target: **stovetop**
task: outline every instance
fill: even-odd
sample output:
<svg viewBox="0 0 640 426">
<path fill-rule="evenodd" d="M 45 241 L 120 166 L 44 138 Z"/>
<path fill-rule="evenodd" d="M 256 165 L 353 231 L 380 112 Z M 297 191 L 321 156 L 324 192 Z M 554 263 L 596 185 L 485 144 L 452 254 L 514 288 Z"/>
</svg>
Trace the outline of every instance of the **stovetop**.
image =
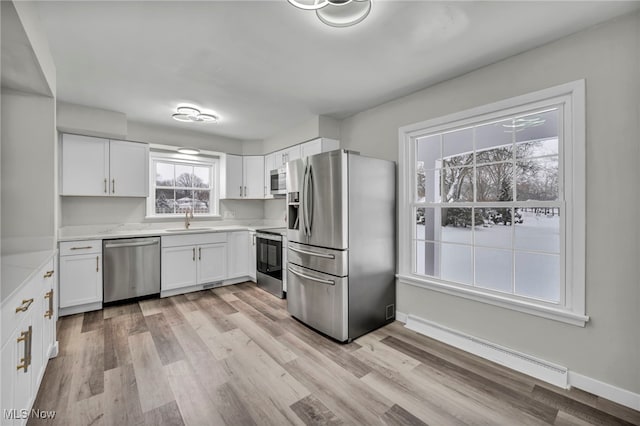
<svg viewBox="0 0 640 426">
<path fill-rule="evenodd" d="M 257 234 L 258 233 L 270 234 L 275 235 L 286 236 L 287 230 L 287 228 L 282 227 L 284 228 L 276 228 L 256 229 Z"/>
</svg>

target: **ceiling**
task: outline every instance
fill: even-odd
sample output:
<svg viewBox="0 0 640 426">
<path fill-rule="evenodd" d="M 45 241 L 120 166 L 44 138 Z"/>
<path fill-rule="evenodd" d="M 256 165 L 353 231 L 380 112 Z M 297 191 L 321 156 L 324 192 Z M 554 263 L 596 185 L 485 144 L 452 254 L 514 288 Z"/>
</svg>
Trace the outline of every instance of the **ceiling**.
<svg viewBox="0 0 640 426">
<path fill-rule="evenodd" d="M 313 12 L 297 9 L 284 0 L 236 1 L 145 1 L 141 2 L 49 1 L 39 3 L 38 8 L 57 68 L 57 91 L 59 100 L 127 113 L 129 120 L 173 126 L 242 139 L 264 139 L 319 115 L 343 118 L 374 106 L 543 44 L 639 8 L 640 2 L 630 1 L 452 2 L 375 0 L 369 18 L 354 27 L 334 28 L 322 24 Z M 197 104 L 222 116 L 218 124 L 180 123 L 169 118 L 179 103 Z"/>
</svg>

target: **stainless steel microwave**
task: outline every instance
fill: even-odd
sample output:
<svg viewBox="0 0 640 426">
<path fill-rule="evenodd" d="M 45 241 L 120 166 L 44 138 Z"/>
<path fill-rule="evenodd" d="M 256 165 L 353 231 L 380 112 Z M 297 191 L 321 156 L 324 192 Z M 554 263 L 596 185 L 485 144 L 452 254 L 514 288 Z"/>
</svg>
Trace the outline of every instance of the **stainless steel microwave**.
<svg viewBox="0 0 640 426">
<path fill-rule="evenodd" d="M 270 172 L 270 194 L 275 196 L 278 195 L 282 196 L 286 196 L 286 168 L 278 168 L 280 169 L 275 169 Z"/>
</svg>

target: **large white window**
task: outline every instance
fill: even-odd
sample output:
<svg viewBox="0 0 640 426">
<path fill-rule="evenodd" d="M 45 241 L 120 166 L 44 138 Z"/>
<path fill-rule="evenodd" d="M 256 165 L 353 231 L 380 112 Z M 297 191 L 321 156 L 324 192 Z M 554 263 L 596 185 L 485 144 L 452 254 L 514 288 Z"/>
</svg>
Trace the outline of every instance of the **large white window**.
<svg viewBox="0 0 640 426">
<path fill-rule="evenodd" d="M 218 160 L 214 158 L 156 152 L 152 152 L 150 156 L 150 189 L 147 204 L 147 217 L 161 217 L 182 216 L 188 211 L 192 211 L 194 215 L 207 216 L 214 216 L 218 214 Z"/>
<path fill-rule="evenodd" d="M 581 325 L 587 320 L 584 306 L 584 82 L 576 82 L 402 128 L 400 144 L 401 201 L 400 216 L 400 281 Z"/>
</svg>

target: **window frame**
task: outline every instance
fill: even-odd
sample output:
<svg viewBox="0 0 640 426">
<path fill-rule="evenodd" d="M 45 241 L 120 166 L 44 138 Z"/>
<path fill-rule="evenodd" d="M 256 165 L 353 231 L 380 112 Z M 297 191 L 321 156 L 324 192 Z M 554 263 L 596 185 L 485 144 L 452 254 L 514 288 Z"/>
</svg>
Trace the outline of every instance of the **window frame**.
<svg viewBox="0 0 640 426">
<path fill-rule="evenodd" d="M 155 167 L 155 162 L 165 162 L 169 163 L 211 167 L 211 172 L 210 176 L 211 184 L 209 200 L 210 200 L 210 213 L 194 213 L 194 217 L 199 218 L 219 218 L 220 172 L 220 162 L 218 157 L 207 157 L 200 155 L 190 155 L 177 153 L 173 153 L 151 150 L 149 157 L 149 193 L 146 204 L 146 219 L 172 219 L 185 217 L 183 213 L 163 214 L 157 214 L 155 211 L 155 192 L 156 188 Z"/>
<path fill-rule="evenodd" d="M 398 243 L 399 251 L 398 278 L 399 282 L 555 320 L 583 327 L 589 318 L 585 313 L 585 268 L 586 250 L 585 246 L 586 212 L 585 181 L 586 177 L 585 146 L 585 80 L 579 80 L 557 86 L 413 124 L 401 127 L 399 131 L 399 166 Z M 416 162 L 415 155 L 416 139 L 497 120 L 506 116 L 522 114 L 532 110 L 540 110 L 561 105 L 559 145 L 559 173 L 563 178 L 559 183 L 559 202 L 561 206 L 561 232 L 560 263 L 561 285 L 560 304 L 553 304 L 509 294 L 503 294 L 473 286 L 448 282 L 415 273 L 415 218 L 414 209 L 420 203 L 415 200 L 416 188 Z M 451 203 L 451 207 L 463 207 L 467 204 L 482 207 L 482 202 L 458 203 Z M 530 202 L 537 205 L 547 202 Z"/>
</svg>

